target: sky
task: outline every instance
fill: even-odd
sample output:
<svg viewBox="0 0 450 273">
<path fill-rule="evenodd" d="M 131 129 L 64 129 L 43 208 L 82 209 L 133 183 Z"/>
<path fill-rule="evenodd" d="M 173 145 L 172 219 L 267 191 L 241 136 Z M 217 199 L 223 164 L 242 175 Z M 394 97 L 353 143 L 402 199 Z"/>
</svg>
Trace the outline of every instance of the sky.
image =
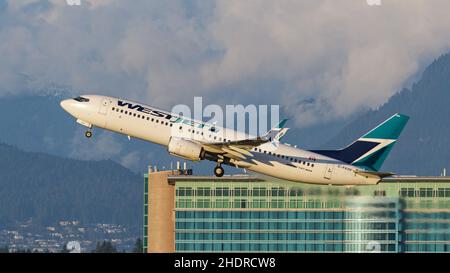
<svg viewBox="0 0 450 273">
<path fill-rule="evenodd" d="M 42 92 L 51 83 L 66 86 L 80 94 L 101 94 L 133 99 L 166 109 L 180 103 L 193 104 L 193 96 L 202 96 L 205 104 L 278 104 L 297 127 L 347 117 L 362 109 L 377 108 L 417 77 L 424 68 L 436 58 L 450 50 L 450 17 L 447 13 L 450 8 L 450 0 L 383 0 L 381 6 L 369 6 L 365 0 L 216 0 L 129 0 L 81 0 L 80 6 L 70 6 L 63 0 L 0 0 L 0 97 L 13 94 Z"/>
</svg>

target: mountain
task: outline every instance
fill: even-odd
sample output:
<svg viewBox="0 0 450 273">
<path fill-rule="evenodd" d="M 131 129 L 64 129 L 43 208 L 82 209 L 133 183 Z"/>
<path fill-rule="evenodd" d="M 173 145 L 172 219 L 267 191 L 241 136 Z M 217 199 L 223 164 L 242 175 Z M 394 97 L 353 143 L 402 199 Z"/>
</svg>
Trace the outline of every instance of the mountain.
<svg viewBox="0 0 450 273">
<path fill-rule="evenodd" d="M 4 224 L 31 219 L 36 223 L 46 224 L 62 220 L 79 220 L 85 223 L 114 223 L 137 227 L 141 226 L 143 200 L 143 177 L 135 174 L 122 166 L 110 160 L 94 161 L 87 161 L 68 159 L 42 153 L 26 152 L 8 145 L 0 144 L 0 224 Z"/>
<path fill-rule="evenodd" d="M 337 148 L 348 144 L 387 118 L 396 113 L 403 113 L 411 117 L 400 138 L 383 165 L 382 170 L 391 171 L 401 174 L 430 175 L 440 175 L 443 168 L 450 169 L 450 52 L 440 57 L 425 69 L 420 80 L 409 89 L 404 89 L 389 99 L 389 101 L 377 109 L 368 112 L 349 124 L 337 135 L 326 143 L 326 147 Z"/>
</svg>

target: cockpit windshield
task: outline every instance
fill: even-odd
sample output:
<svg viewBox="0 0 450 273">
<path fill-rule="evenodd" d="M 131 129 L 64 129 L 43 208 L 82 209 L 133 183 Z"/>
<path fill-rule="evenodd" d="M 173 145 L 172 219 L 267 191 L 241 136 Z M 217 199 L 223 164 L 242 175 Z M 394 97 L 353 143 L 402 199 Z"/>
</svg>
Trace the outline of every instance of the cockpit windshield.
<svg viewBox="0 0 450 273">
<path fill-rule="evenodd" d="M 89 102 L 89 100 L 90 99 L 86 98 L 80 96 L 73 99 L 79 102 Z"/>
</svg>

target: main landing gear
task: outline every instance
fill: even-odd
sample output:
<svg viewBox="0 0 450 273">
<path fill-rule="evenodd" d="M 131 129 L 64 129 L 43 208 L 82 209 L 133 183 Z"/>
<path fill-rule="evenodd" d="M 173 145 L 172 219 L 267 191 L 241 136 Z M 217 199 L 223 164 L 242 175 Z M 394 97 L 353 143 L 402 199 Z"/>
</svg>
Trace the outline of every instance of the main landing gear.
<svg viewBox="0 0 450 273">
<path fill-rule="evenodd" d="M 220 166 L 222 165 L 217 165 L 214 169 L 214 173 L 216 177 L 222 177 L 224 175 L 224 171 L 223 167 Z"/>
<path fill-rule="evenodd" d="M 93 135 L 92 131 L 90 130 L 86 131 L 85 134 L 86 138 L 91 138 Z"/>
</svg>

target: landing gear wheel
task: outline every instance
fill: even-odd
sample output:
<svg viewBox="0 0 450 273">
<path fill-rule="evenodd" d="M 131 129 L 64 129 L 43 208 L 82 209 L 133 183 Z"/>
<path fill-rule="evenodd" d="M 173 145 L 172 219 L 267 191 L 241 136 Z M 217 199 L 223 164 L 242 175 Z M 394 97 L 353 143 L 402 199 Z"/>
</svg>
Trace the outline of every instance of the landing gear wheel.
<svg viewBox="0 0 450 273">
<path fill-rule="evenodd" d="M 93 134 L 91 131 L 87 131 L 86 130 L 85 135 L 87 138 L 91 138 Z"/>
<path fill-rule="evenodd" d="M 220 166 L 216 166 L 214 169 L 214 173 L 216 177 L 222 177 L 224 174 L 224 169 Z"/>
</svg>

